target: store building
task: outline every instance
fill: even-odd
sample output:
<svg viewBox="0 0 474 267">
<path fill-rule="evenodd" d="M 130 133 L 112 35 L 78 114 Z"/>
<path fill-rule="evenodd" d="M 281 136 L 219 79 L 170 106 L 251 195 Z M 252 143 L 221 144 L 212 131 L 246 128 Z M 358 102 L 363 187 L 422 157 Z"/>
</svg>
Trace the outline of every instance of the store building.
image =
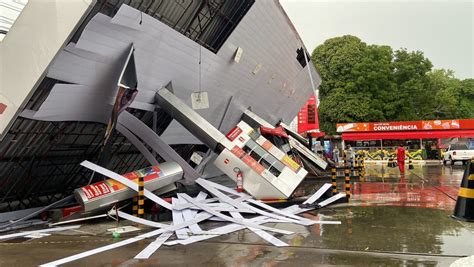
<svg viewBox="0 0 474 267">
<path fill-rule="evenodd" d="M 416 159 L 440 159 L 444 152 L 444 150 L 449 144 L 459 142 L 465 142 L 474 147 L 474 119 L 469 119 L 459 120 L 455 119 L 453 120 L 406 121 L 400 122 L 371 122 L 345 123 L 337 124 L 337 132 L 341 134 L 344 145 L 351 145 L 355 150 L 363 152 L 368 159 L 387 159 L 393 155 L 397 146 L 401 143 L 408 148 L 409 157 Z"/>
</svg>

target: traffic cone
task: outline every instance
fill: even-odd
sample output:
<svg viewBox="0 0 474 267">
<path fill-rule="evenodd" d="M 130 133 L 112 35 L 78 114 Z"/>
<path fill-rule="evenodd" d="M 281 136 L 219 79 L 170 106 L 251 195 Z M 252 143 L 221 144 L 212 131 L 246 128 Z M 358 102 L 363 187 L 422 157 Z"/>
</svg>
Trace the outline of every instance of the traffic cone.
<svg viewBox="0 0 474 267">
<path fill-rule="evenodd" d="M 456 219 L 467 221 L 474 222 L 474 158 L 468 162 L 460 187 L 453 216 Z"/>
<path fill-rule="evenodd" d="M 412 163 L 412 158 L 409 158 L 409 165 L 408 169 L 414 169 L 413 162 Z"/>
</svg>

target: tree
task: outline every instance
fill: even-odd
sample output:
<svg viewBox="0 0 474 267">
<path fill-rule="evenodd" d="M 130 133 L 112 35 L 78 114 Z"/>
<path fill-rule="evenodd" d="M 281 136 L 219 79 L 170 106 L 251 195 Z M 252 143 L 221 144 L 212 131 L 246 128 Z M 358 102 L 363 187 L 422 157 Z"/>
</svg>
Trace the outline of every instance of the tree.
<svg viewBox="0 0 474 267">
<path fill-rule="evenodd" d="M 440 70 L 432 70 L 432 64 L 420 50 L 411 52 L 404 49 L 394 50 L 390 46 L 368 45 L 355 36 L 346 35 L 327 40 L 313 51 L 312 60 L 321 75 L 323 81 L 320 87 L 320 103 L 319 110 L 321 130 L 331 134 L 335 132 L 335 124 L 343 122 L 395 121 L 407 120 L 469 118 L 474 117 L 474 79 L 469 79 L 462 81 L 455 78 L 452 71 Z"/>
<path fill-rule="evenodd" d="M 458 97 L 458 112 L 459 112 L 456 116 L 456 117 L 461 119 L 474 118 L 474 79 L 466 79 L 461 81 L 461 85 L 457 95 Z"/>
<path fill-rule="evenodd" d="M 345 84 L 353 79 L 351 72 L 353 67 L 362 60 L 367 45 L 358 38 L 354 36 L 347 35 L 340 37 L 326 40 L 324 44 L 316 48 L 313 52 L 311 57 L 324 82 L 319 89 L 320 96 L 325 96 L 330 93 L 333 89 L 344 86 Z"/>
<path fill-rule="evenodd" d="M 434 104 L 434 111 L 429 114 L 429 118 L 433 119 L 444 118 L 474 118 L 474 79 L 468 79 L 461 81 L 455 78 L 453 72 L 448 70 L 435 70 L 428 74 L 429 80 L 429 86 L 432 90 L 435 99 Z"/>
<path fill-rule="evenodd" d="M 419 51 L 409 52 L 405 49 L 402 49 L 395 51 L 393 63 L 394 69 L 393 75 L 397 88 L 398 98 L 396 101 L 396 108 L 397 112 L 396 116 L 389 118 L 392 120 L 416 120 L 424 117 L 424 115 L 433 111 L 433 106 L 434 96 L 427 85 L 428 81 L 426 74 L 431 70 L 432 66 L 431 62 Z"/>
</svg>

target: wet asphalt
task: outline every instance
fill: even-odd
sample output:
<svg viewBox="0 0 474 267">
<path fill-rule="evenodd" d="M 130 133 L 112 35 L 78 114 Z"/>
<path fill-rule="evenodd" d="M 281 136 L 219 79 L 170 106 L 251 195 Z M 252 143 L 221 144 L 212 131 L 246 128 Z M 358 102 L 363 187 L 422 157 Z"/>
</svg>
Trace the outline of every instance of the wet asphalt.
<svg viewBox="0 0 474 267">
<path fill-rule="evenodd" d="M 64 266 L 269 266 L 448 266 L 457 259 L 474 254 L 474 224 L 455 220 L 450 217 L 453 211 L 459 187 L 465 166 L 418 165 L 412 170 L 407 170 L 405 175 L 400 175 L 398 168 L 389 168 L 382 164 L 366 165 L 366 177 L 351 179 L 351 198 L 349 203 L 335 205 L 305 214 L 305 217 L 318 220 L 340 220 L 342 225 L 315 225 L 308 227 L 291 224 L 268 224 L 266 225 L 294 231 L 293 235 L 276 235 L 283 241 L 289 244 L 289 247 L 279 248 L 267 243 L 254 234 L 245 230 L 186 246 L 161 247 L 149 260 L 133 260 L 134 256 L 149 244 L 152 240 L 146 240 L 79 260 Z M 40 239 L 17 239 L 0 243 L 0 266 L 35 266 L 138 235 L 136 232 L 126 234 L 119 239 L 115 239 L 105 230 L 116 226 L 115 222 L 108 220 L 102 220 L 84 224 L 78 231 L 57 233 Z M 308 194 L 315 190 L 323 181 L 316 179 L 307 179 L 302 189 Z M 213 222 L 202 223 L 202 228 L 211 228 L 221 224 Z M 343 188 L 342 180 L 338 180 L 339 191 Z M 146 232 L 150 229 L 144 228 L 141 232 Z M 126 225 L 127 221 L 119 224 Z"/>
</svg>

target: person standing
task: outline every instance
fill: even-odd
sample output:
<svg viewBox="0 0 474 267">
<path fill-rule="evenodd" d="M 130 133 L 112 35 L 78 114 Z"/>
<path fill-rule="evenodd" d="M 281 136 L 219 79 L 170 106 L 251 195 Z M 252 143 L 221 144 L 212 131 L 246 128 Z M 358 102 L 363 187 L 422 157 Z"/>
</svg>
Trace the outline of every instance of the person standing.
<svg viewBox="0 0 474 267">
<path fill-rule="evenodd" d="M 339 154 L 340 152 L 336 144 L 332 152 L 333 156 L 333 159 L 336 164 L 340 163 L 339 162 Z"/>
<path fill-rule="evenodd" d="M 314 151 L 319 155 L 322 156 L 324 155 L 324 148 L 322 144 L 321 145 L 321 141 L 317 140 L 316 142 Z"/>
<path fill-rule="evenodd" d="M 348 163 L 348 166 L 351 167 L 353 166 L 354 155 L 354 151 L 350 145 L 347 145 L 346 154 L 346 159 Z"/>
<path fill-rule="evenodd" d="M 400 173 L 404 174 L 405 168 L 405 155 L 406 151 L 402 144 L 399 144 L 399 147 L 397 149 L 397 162 L 399 167 Z"/>
</svg>

